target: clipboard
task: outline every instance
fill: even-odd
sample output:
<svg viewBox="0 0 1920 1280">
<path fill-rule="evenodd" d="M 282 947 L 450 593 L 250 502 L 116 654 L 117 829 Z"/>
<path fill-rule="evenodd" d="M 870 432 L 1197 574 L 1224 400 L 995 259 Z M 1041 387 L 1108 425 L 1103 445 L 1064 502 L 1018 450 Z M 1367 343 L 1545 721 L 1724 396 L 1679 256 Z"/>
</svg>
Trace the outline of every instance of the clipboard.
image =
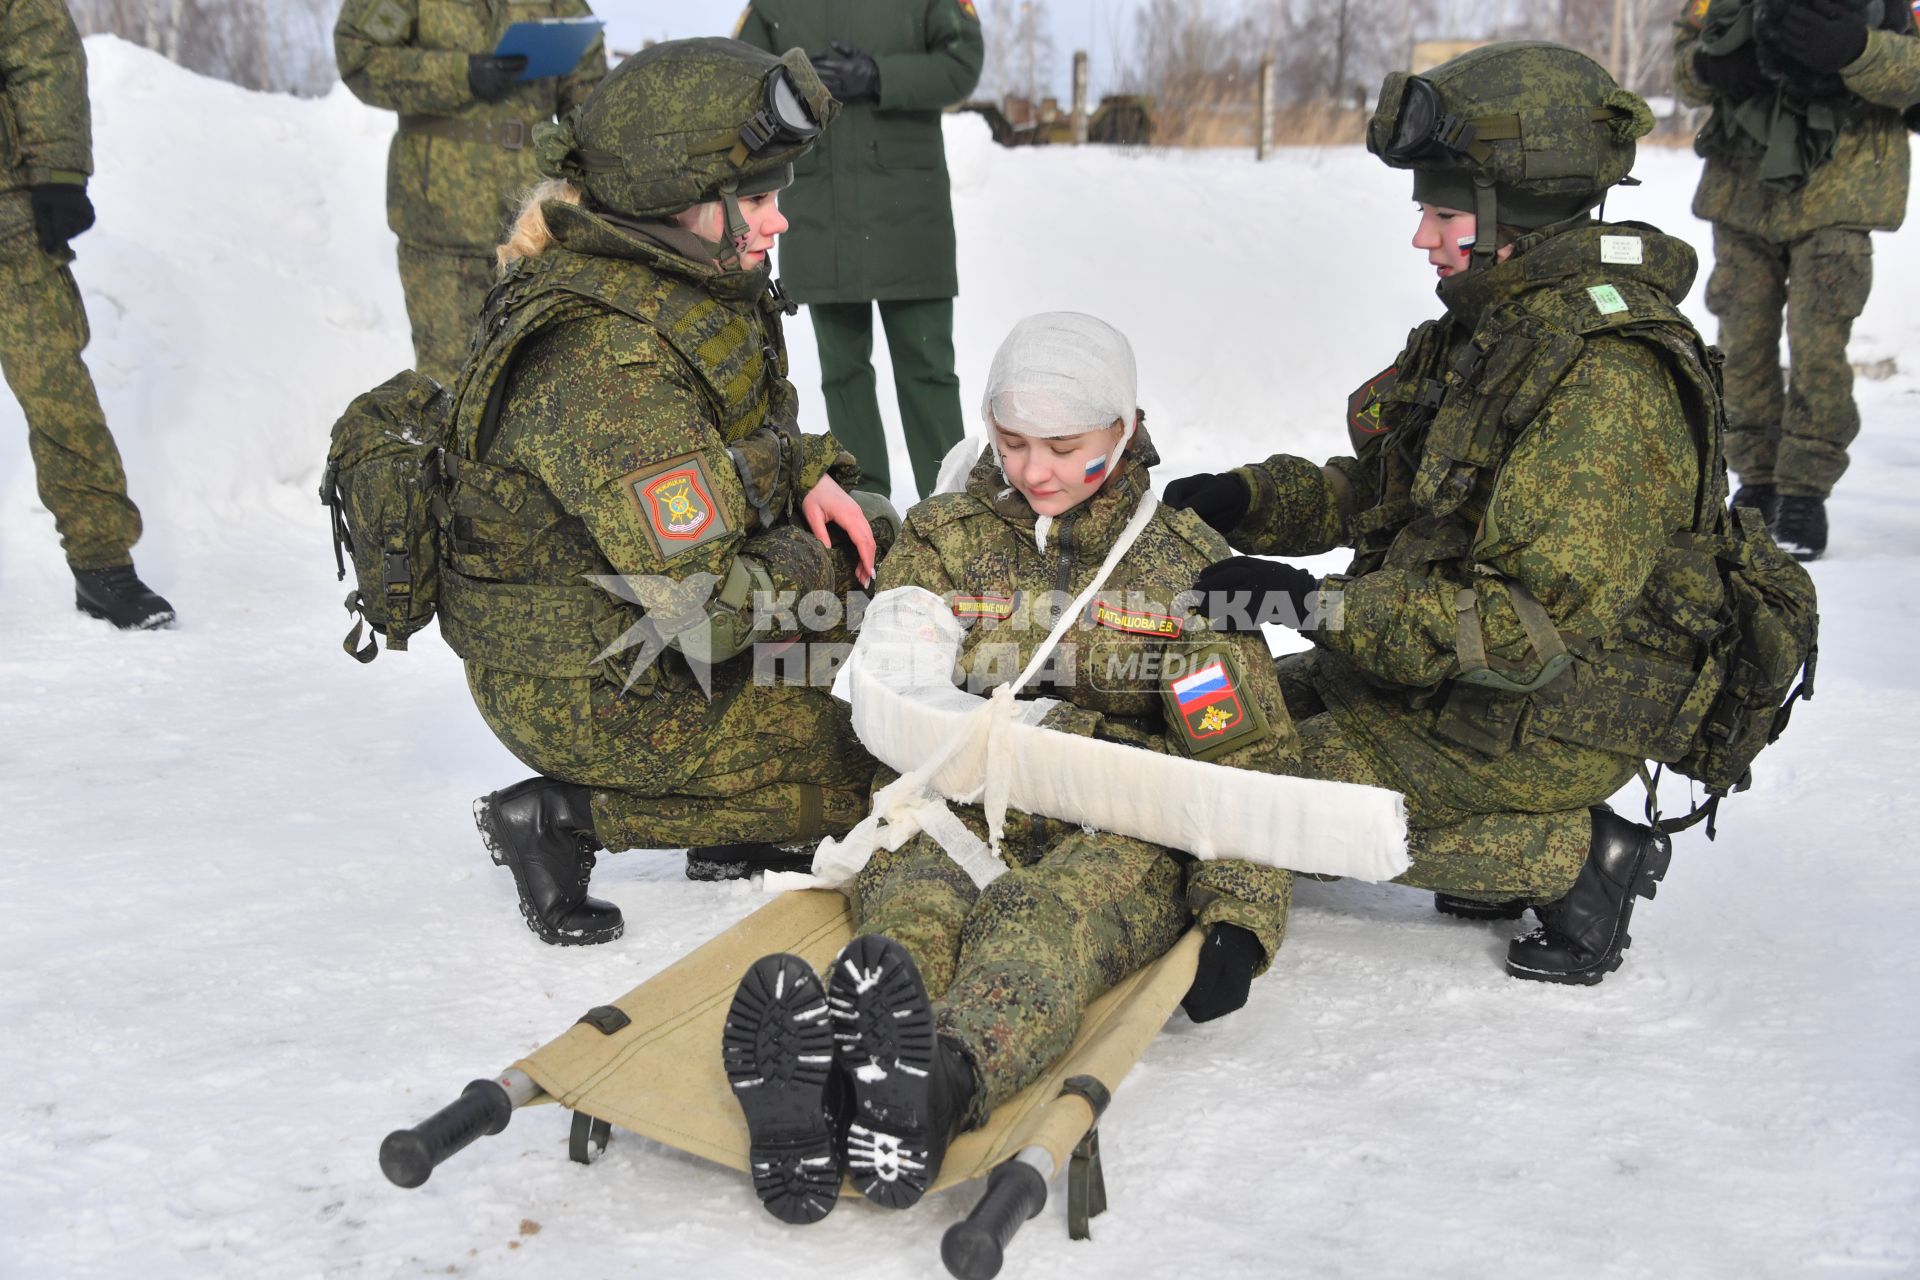
<svg viewBox="0 0 1920 1280">
<path fill-rule="evenodd" d="M 577 17 L 515 22 L 505 31 L 493 52 L 495 56 L 525 56 L 529 63 L 516 79 L 526 81 L 566 75 L 575 68 L 604 25 L 601 19 L 593 17 Z"/>
</svg>

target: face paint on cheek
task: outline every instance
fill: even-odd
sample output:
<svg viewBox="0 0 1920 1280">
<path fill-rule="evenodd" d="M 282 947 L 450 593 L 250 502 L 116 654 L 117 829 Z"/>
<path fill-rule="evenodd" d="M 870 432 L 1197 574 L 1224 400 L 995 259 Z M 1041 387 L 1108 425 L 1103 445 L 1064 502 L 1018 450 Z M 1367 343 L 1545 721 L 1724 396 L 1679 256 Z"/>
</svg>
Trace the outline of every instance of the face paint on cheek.
<svg viewBox="0 0 1920 1280">
<path fill-rule="evenodd" d="M 1105 474 L 1108 464 L 1108 459 L 1106 455 L 1102 455 L 1087 463 L 1083 475 L 1083 483 L 1092 483 L 1099 479 Z"/>
</svg>

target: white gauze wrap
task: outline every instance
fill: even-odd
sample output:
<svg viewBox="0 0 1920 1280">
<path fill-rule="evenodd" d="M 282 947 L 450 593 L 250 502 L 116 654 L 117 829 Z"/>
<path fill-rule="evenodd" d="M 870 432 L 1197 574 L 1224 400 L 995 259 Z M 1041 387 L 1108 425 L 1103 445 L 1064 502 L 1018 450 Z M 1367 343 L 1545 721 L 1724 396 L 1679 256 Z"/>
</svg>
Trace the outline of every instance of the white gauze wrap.
<svg viewBox="0 0 1920 1280">
<path fill-rule="evenodd" d="M 1075 311 L 1032 314 L 1017 323 L 994 355 L 981 412 L 991 441 L 993 425 L 1024 436 L 1054 438 L 1107 428 L 1117 421 L 1125 423 L 1123 433 L 1107 457 L 1106 474 L 1112 475 L 1134 431 L 1137 412 L 1137 370 L 1133 350 L 1124 335 L 1096 317 Z M 1044 552 L 1053 517 L 1040 515 L 1035 524 L 1036 546 Z"/>
</svg>

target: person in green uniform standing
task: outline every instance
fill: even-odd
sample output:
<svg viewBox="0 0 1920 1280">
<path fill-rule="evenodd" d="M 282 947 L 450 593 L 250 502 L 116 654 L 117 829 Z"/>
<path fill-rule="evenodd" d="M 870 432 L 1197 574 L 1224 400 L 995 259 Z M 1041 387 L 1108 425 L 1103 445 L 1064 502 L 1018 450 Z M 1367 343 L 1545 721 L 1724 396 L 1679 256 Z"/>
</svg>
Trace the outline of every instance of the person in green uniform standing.
<svg viewBox="0 0 1920 1280">
<path fill-rule="evenodd" d="M 85 51 L 63 0 L 0 0 L 0 366 L 26 417 L 39 494 L 55 521 L 76 585 L 76 608 L 124 629 L 155 629 L 173 623 L 174 609 L 137 577 L 129 553 L 143 531 L 140 513 L 128 496 L 123 465 L 82 354 L 90 333 L 79 290 L 69 267 L 74 256 L 68 242 L 93 225 L 95 214 L 85 188 L 93 168 Z"/>
<path fill-rule="evenodd" d="M 1707 284 L 1706 303 L 1719 319 L 1729 425 L 1726 460 L 1742 481 L 1732 501 L 1761 510 L 1781 546 L 1803 560 L 1818 559 L 1828 544 L 1827 498 L 1848 464 L 1847 449 L 1860 427 L 1847 346 L 1873 282 L 1870 231 L 1899 229 L 1908 203 L 1909 147 L 1903 114 L 1920 102 L 1920 46 L 1907 0 L 1812 0 L 1775 6 L 1744 0 L 1693 0 L 1677 26 L 1672 80 L 1681 99 L 1714 108 L 1694 147 L 1706 159 L 1692 212 L 1713 224 L 1715 266 Z M 1792 372 L 1782 381 L 1783 312 Z"/>
<path fill-rule="evenodd" d="M 1583 53 L 1546 43 L 1499 43 L 1470 52 L 1416 78 L 1396 71 L 1383 87 L 1367 144 L 1392 167 L 1411 170 L 1420 219 L 1412 242 L 1436 272 L 1444 316 L 1415 327 L 1399 355 L 1348 401 L 1352 454 L 1321 463 L 1290 455 L 1170 482 L 1166 501 L 1192 509 L 1246 555 L 1213 564 L 1196 580 L 1220 626 L 1273 621 L 1296 628 L 1313 646 L 1278 661 L 1307 776 L 1387 786 L 1407 796 L 1412 866 L 1400 882 L 1436 891 L 1438 909 L 1469 918 L 1517 918 L 1531 906 L 1541 926 L 1510 943 L 1506 969 L 1515 978 L 1592 985 L 1620 966 L 1635 896 L 1650 896 L 1669 866 L 1671 839 L 1604 806 L 1649 760 L 1677 760 L 1699 732 L 1718 672 L 1700 672 L 1702 647 L 1719 633 L 1720 584 L 1709 556 L 1686 538 L 1723 500 L 1717 395 L 1706 346 L 1678 308 L 1697 272 L 1691 247 L 1644 224 L 1606 224 L 1592 212 L 1633 167 L 1636 140 L 1653 126 L 1648 106 Z M 1327 578 L 1259 556 L 1318 554 L 1343 544 L 1356 551 L 1348 571 Z"/>
<path fill-rule="evenodd" d="M 797 47 L 807 51 L 824 83 L 844 107 L 839 123 L 813 154 L 800 160 L 785 207 L 791 226 L 778 254 L 783 288 L 808 307 L 818 348 L 829 428 L 858 458 L 866 487 L 890 495 L 892 481 L 871 360 L 875 303 L 883 323 L 917 494 L 930 493 L 942 456 L 964 433 L 952 339 L 954 299 L 958 292 L 955 238 L 941 124 L 941 110 L 966 98 L 977 82 L 985 52 L 979 20 L 971 0 L 751 0 L 736 36 L 771 53 Z"/>
<path fill-rule="evenodd" d="M 492 54 L 506 28 L 516 22 L 591 14 L 584 0 L 345 0 L 333 37 L 339 73 L 353 95 L 369 105 L 399 113 L 388 162 L 388 223 L 398 238 L 399 266 L 415 351 L 415 368 L 449 386 L 466 354 L 473 327 L 495 275 L 494 251 L 522 195 L 541 179 L 532 148 L 532 128 L 577 106 L 607 72 L 603 43 L 596 38 L 571 72 L 559 78 L 520 80 L 526 59 Z"/>
</svg>

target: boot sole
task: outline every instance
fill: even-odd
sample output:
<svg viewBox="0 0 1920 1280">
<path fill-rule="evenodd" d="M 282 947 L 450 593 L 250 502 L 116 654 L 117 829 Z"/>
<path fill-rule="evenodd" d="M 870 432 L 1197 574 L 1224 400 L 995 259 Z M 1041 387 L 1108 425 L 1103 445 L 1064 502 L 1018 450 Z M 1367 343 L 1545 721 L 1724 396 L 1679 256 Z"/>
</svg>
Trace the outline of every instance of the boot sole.
<svg viewBox="0 0 1920 1280">
<path fill-rule="evenodd" d="M 853 1074 L 854 1110 L 847 1141 L 847 1172 L 866 1199 L 887 1208 L 904 1209 L 920 1201 L 937 1172 L 932 1160 L 931 1078 L 937 1041 L 931 1005 L 916 966 L 903 947 L 884 938 L 864 935 L 851 941 L 836 960 L 831 976 L 828 1001 L 842 1064 Z"/>
<path fill-rule="evenodd" d="M 76 599 L 76 610 L 91 617 L 108 622 L 118 629 L 142 631 L 162 629 L 176 621 L 176 613 L 171 610 L 164 610 L 134 622 L 118 622 L 107 610 Z"/>
<path fill-rule="evenodd" d="M 1434 905 L 1437 912 L 1457 918 L 1476 921 L 1519 919 L 1526 912 L 1529 904 L 1523 901 L 1491 902 L 1461 898 L 1437 892 L 1434 896 Z"/>
<path fill-rule="evenodd" d="M 755 1193 L 769 1213 L 786 1223 L 806 1225 L 823 1219 L 835 1206 L 842 1178 L 823 1101 L 833 1066 L 834 1034 L 824 989 L 811 966 L 797 956 L 778 954 L 759 959 L 741 979 L 727 1015 L 722 1046 L 723 1068 L 746 1120 L 750 1141 L 749 1160 Z"/>
<path fill-rule="evenodd" d="M 1622 965 L 1625 951 L 1632 945 L 1628 929 L 1636 897 L 1655 899 L 1658 885 L 1670 869 L 1672 850 L 1670 836 L 1660 835 L 1649 843 L 1643 842 L 1641 856 L 1636 864 L 1633 885 L 1622 906 L 1616 926 L 1616 940 L 1591 964 L 1580 969 L 1566 970 L 1534 968 L 1515 960 L 1510 953 L 1505 965 L 1509 975 L 1521 979 L 1573 985 L 1596 985 Z"/>
<path fill-rule="evenodd" d="M 608 927 L 571 933 L 556 929 L 546 924 L 533 907 L 523 867 L 518 859 L 512 856 L 493 828 L 487 796 L 474 801 L 473 812 L 476 826 L 493 862 L 509 870 L 513 878 L 520 911 L 527 926 L 540 940 L 551 945 L 568 946 L 596 945 L 619 939 L 624 933 L 624 918 Z"/>
</svg>

